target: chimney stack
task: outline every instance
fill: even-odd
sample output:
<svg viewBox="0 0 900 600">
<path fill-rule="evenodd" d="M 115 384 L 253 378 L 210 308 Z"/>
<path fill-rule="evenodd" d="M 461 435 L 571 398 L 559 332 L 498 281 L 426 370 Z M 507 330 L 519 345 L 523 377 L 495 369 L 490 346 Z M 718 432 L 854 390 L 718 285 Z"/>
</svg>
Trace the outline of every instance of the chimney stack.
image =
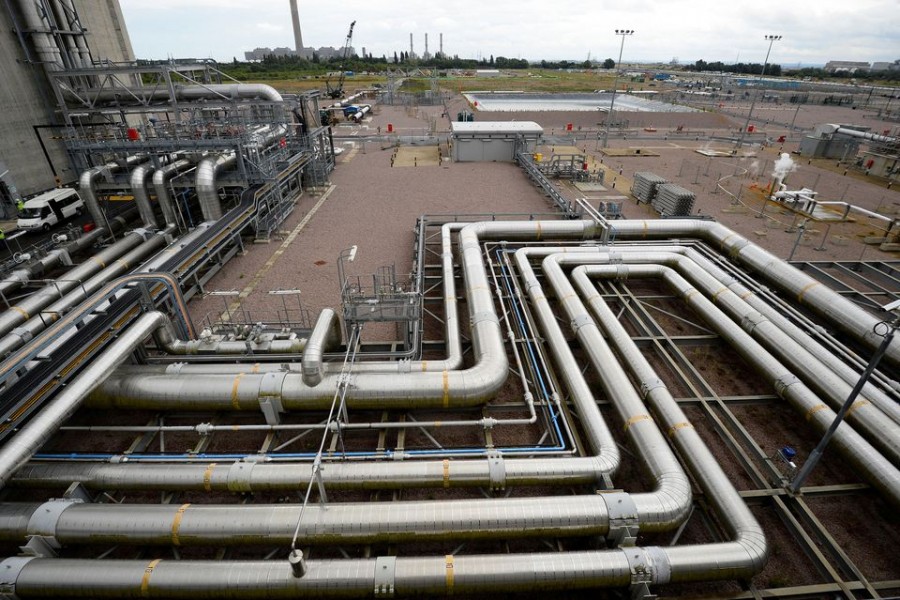
<svg viewBox="0 0 900 600">
<path fill-rule="evenodd" d="M 410 45 L 409 58 L 412 59 L 415 57 L 414 51 L 413 40 L 413 33 L 410 33 Z"/>
<path fill-rule="evenodd" d="M 442 59 L 444 57 L 443 46 L 443 35 L 441 32 L 439 35 L 439 55 Z"/>
<path fill-rule="evenodd" d="M 302 52 L 303 48 L 302 36 L 300 27 L 299 14 L 297 0 L 290 0 L 291 15 L 292 21 L 295 45 L 295 51 L 299 56 Z"/>
<path fill-rule="evenodd" d="M 428 37 L 428 33 L 424 33 L 424 59 L 426 60 L 430 58 L 429 56 Z"/>
</svg>

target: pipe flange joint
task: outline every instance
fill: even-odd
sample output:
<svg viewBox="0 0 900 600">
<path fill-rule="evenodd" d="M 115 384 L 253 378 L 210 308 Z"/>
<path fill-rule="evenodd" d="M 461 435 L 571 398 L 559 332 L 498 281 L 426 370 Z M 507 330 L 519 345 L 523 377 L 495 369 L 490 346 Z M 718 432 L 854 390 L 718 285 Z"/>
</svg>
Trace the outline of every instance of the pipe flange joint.
<svg viewBox="0 0 900 600">
<path fill-rule="evenodd" d="M 671 568 L 664 549 L 654 546 L 648 547 L 623 549 L 630 570 L 632 587 L 644 587 L 650 584 L 660 584 L 669 583 L 671 576 Z"/>
<path fill-rule="evenodd" d="M 410 373 L 412 369 L 411 361 L 406 359 L 398 361 L 398 373 Z"/>
<path fill-rule="evenodd" d="M 33 339 L 33 334 L 27 329 L 23 327 L 18 327 L 13 329 L 10 333 L 20 338 L 23 343 L 26 343 Z"/>
<path fill-rule="evenodd" d="M 253 469 L 256 463 L 252 462 L 236 461 L 230 466 L 227 476 L 227 487 L 230 492 L 247 493 L 252 492 L 252 486 L 251 482 Z"/>
<path fill-rule="evenodd" d="M 790 386 L 801 383 L 800 379 L 790 373 L 786 373 L 775 379 L 774 386 L 778 395 L 783 398 L 785 396 L 785 392 Z"/>
<path fill-rule="evenodd" d="M 57 549 L 62 548 L 55 536 L 58 522 L 61 515 L 67 509 L 76 504 L 80 504 L 84 501 L 78 498 L 66 498 L 62 499 L 52 499 L 39 506 L 32 514 L 26 528 L 26 536 L 41 536 L 52 548 Z"/>
<path fill-rule="evenodd" d="M 499 318 L 494 312 L 490 311 L 484 311 L 473 314 L 470 319 L 470 326 L 474 327 L 482 322 L 488 322 L 493 323 L 499 325 Z"/>
<path fill-rule="evenodd" d="M 585 326 L 594 324 L 593 319 L 586 313 L 584 313 L 571 320 L 571 325 L 573 332 L 578 332 L 581 328 Z"/>
<path fill-rule="evenodd" d="M 623 264 L 616 264 L 616 280 L 624 280 L 629 278 L 630 272 L 630 266 Z"/>
<path fill-rule="evenodd" d="M 755 328 L 762 323 L 763 323 L 769 320 L 760 313 L 756 311 L 753 311 L 743 316 L 740 323 L 741 327 L 748 333 L 752 333 Z"/>
<path fill-rule="evenodd" d="M 659 388 L 664 388 L 666 387 L 663 381 L 658 378 L 655 378 L 650 380 L 644 381 L 641 384 L 640 389 L 642 398 L 645 399 L 648 397 L 650 393 Z"/>
<path fill-rule="evenodd" d="M 396 557 L 392 556 L 376 557 L 374 579 L 374 596 L 377 598 L 393 598 L 395 593 L 395 581 Z"/>
<path fill-rule="evenodd" d="M 155 235 L 155 231 L 145 228 L 137 228 L 131 231 L 141 236 L 145 241 L 149 239 L 150 236 Z"/>
<path fill-rule="evenodd" d="M 282 387 L 287 374 L 282 372 L 272 371 L 263 374 L 259 387 L 259 399 L 266 398 L 277 400 L 279 405 L 282 397 Z"/>
<path fill-rule="evenodd" d="M 612 265 L 619 264 L 623 264 L 623 256 L 621 252 L 617 251 L 611 251 L 607 253 L 607 260 L 608 264 Z"/>
<path fill-rule="evenodd" d="M 487 456 L 489 471 L 489 486 L 491 491 L 505 490 L 506 476 L 505 464 L 501 452 L 497 450 L 488 450 Z"/>
<path fill-rule="evenodd" d="M 19 598 L 15 594 L 15 588 L 17 580 L 22 570 L 35 556 L 17 556 L 4 559 L 0 564 L 0 598 L 7 600 L 16 600 Z"/>
<path fill-rule="evenodd" d="M 600 493 L 607 507 L 609 530 L 607 538 L 617 546 L 629 547 L 635 544 L 639 530 L 639 516 L 637 507 L 630 494 L 622 492 Z"/>
</svg>

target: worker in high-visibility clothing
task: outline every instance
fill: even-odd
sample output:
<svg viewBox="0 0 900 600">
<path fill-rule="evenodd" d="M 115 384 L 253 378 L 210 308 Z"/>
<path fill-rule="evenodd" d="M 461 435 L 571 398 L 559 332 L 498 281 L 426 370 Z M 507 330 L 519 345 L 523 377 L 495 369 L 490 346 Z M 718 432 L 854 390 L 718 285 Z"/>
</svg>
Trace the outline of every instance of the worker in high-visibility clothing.
<svg viewBox="0 0 900 600">
<path fill-rule="evenodd" d="M 17 210 L 20 214 L 24 212 L 25 207 L 25 203 L 21 198 L 17 200 L 16 204 Z"/>
</svg>

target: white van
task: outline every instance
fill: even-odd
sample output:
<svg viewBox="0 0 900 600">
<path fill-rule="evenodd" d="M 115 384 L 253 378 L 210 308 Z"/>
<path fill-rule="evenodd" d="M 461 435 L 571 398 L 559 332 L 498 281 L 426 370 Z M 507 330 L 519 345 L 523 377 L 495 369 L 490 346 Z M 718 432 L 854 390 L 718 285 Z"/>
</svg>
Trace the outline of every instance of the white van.
<svg viewBox="0 0 900 600">
<path fill-rule="evenodd" d="M 76 190 L 69 188 L 62 188 L 48 191 L 26 201 L 23 210 L 20 214 L 17 223 L 18 228 L 31 231 L 40 230 L 47 231 L 53 226 L 65 219 L 81 214 L 84 208 L 84 203 Z"/>
</svg>

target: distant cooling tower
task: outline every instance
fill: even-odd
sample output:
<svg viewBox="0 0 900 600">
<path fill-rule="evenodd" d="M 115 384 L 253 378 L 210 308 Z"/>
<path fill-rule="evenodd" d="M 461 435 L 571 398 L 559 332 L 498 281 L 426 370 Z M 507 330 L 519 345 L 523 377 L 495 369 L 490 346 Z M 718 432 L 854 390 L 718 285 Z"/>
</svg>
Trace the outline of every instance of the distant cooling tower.
<svg viewBox="0 0 900 600">
<path fill-rule="evenodd" d="M 291 14 L 295 43 L 295 50 L 299 55 L 303 49 L 302 35 L 301 32 L 297 0 L 290 0 Z"/>
</svg>

